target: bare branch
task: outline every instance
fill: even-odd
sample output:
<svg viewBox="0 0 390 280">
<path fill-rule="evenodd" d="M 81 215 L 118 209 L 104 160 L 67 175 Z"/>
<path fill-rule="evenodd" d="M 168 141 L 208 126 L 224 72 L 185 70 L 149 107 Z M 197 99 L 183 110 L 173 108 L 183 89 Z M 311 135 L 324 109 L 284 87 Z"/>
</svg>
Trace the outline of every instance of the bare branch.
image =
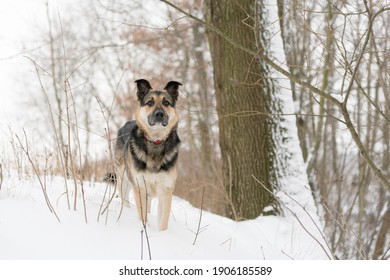
<svg viewBox="0 0 390 280">
<path fill-rule="evenodd" d="M 25 145 L 23 144 L 18 135 L 15 135 L 19 143 L 21 148 L 27 157 L 28 161 L 29 161 L 38 180 L 45 199 L 47 205 L 51 213 L 53 213 L 58 221 L 59 222 L 61 221 L 60 220 L 58 216 L 51 203 L 47 193 L 47 189 L 46 185 L 45 180 L 43 181 L 41 177 L 37 166 L 36 165 L 34 160 L 33 160 L 29 151 L 29 148 L 27 140 L 27 136 L 25 130 L 23 129 L 24 136 L 25 140 Z"/>
<path fill-rule="evenodd" d="M 344 102 L 341 102 L 329 94 L 294 75 L 275 62 L 265 54 L 263 50 L 254 51 L 243 46 L 229 37 L 216 27 L 193 15 L 185 11 L 167 0 L 160 0 L 163 2 L 194 20 L 201 23 L 212 31 L 223 38 L 232 45 L 243 51 L 254 56 L 257 56 L 278 72 L 288 78 L 292 81 L 306 88 L 311 92 L 316 94 L 336 105 L 343 115 L 346 125 L 354 141 L 360 152 L 376 176 L 385 187 L 390 191 L 390 182 L 374 162 L 367 151 L 362 142 L 354 126 L 346 107 L 346 102 L 348 99 L 348 95 Z M 375 13 L 371 19 L 370 30 L 374 20 L 380 13 L 390 10 L 390 7 L 386 7 Z M 358 61 L 361 61 L 362 53 Z M 354 80 L 355 76 L 353 75 L 352 81 Z M 357 67 L 354 72 L 356 75 Z M 348 90 L 352 87 L 351 83 Z"/>
</svg>

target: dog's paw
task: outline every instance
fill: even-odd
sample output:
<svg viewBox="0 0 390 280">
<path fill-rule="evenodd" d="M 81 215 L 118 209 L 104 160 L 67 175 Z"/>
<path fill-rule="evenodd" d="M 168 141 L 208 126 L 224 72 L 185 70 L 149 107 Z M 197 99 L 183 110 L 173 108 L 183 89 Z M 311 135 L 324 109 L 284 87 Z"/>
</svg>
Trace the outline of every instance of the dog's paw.
<svg viewBox="0 0 390 280">
<path fill-rule="evenodd" d="M 106 173 L 103 179 L 103 181 L 108 183 L 115 184 L 116 184 L 117 180 L 117 176 L 116 174 L 112 172 L 107 172 L 109 173 Z"/>
</svg>

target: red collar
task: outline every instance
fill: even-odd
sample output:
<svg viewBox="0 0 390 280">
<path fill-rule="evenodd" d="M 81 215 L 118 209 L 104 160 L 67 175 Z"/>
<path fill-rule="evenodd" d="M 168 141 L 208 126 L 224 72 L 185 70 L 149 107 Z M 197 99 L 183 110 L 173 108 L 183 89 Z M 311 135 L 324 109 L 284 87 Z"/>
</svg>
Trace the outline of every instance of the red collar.
<svg viewBox="0 0 390 280">
<path fill-rule="evenodd" d="M 161 140 L 152 141 L 147 138 L 146 134 L 144 134 L 144 138 L 148 141 L 154 144 L 155 145 L 159 145 L 164 142 Z"/>
</svg>

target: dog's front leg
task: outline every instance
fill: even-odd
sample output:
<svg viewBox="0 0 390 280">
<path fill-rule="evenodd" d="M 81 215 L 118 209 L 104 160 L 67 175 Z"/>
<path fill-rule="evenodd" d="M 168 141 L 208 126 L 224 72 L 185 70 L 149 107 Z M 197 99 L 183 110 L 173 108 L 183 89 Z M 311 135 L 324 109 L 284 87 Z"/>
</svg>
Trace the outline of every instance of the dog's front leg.
<svg viewBox="0 0 390 280">
<path fill-rule="evenodd" d="M 172 202 L 173 190 L 172 186 L 171 188 L 164 188 L 163 192 L 160 193 L 158 199 L 158 227 L 160 231 L 163 231 L 167 229 L 171 210 Z"/>
</svg>

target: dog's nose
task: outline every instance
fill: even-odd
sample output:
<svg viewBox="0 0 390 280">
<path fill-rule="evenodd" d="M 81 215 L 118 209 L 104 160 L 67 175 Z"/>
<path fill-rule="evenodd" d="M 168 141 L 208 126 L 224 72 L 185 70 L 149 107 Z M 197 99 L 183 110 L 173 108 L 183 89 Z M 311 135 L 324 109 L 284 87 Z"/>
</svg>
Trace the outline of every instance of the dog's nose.
<svg viewBox="0 0 390 280">
<path fill-rule="evenodd" d="M 155 111 L 154 115 L 157 121 L 162 121 L 164 116 L 164 111 L 160 109 L 159 109 Z"/>
</svg>

